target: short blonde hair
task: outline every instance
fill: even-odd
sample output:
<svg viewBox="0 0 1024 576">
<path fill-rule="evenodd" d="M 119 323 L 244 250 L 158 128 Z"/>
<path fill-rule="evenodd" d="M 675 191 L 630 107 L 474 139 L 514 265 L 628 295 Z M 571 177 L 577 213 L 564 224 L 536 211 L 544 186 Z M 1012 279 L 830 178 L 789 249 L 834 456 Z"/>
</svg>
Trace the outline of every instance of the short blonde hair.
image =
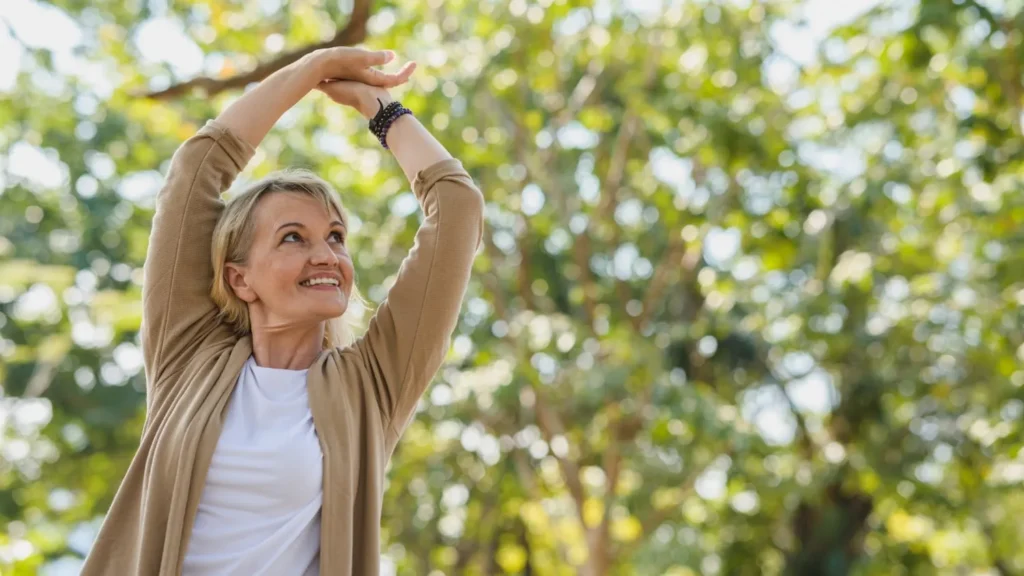
<svg viewBox="0 0 1024 576">
<path fill-rule="evenodd" d="M 229 324 L 239 336 L 248 335 L 251 331 L 248 304 L 237 296 L 228 283 L 225 264 L 232 263 L 245 265 L 255 234 L 254 211 L 261 198 L 270 193 L 289 192 L 304 193 L 320 201 L 327 211 L 335 210 L 347 227 L 349 220 L 337 193 L 331 185 L 308 170 L 300 169 L 288 169 L 272 173 L 249 187 L 229 200 L 215 228 L 211 251 L 214 276 L 210 295 L 219 308 L 222 320 Z M 324 347 L 346 347 L 355 342 L 359 311 L 351 303 L 367 306 L 357 288 L 353 285 L 348 308 L 342 316 L 326 321 Z"/>
</svg>

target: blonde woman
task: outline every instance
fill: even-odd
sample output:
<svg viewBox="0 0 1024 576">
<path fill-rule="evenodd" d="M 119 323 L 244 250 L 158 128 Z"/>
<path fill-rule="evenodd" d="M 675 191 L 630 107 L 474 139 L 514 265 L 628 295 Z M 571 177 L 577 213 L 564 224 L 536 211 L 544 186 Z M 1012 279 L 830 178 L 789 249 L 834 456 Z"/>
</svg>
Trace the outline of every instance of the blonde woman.
<svg viewBox="0 0 1024 576">
<path fill-rule="evenodd" d="M 393 75 L 374 68 L 393 60 L 392 52 L 341 48 L 318 51 L 268 77 L 186 141 L 175 154 L 156 209 L 145 269 L 142 339 L 147 380 L 147 419 L 139 449 L 117 493 L 84 567 L 84 575 L 376 575 L 379 570 L 379 538 L 385 467 L 420 398 L 445 356 L 482 233 L 483 197 L 464 170 L 409 112 L 391 99 L 387 89 L 406 82 L 414 68 L 411 63 Z M 314 88 L 361 113 L 410 180 L 425 216 L 388 296 L 370 320 L 366 334 L 355 342 L 344 320 L 354 288 L 352 258 L 347 247 L 348 217 L 329 184 L 307 172 L 282 172 L 256 184 L 224 205 L 220 197 L 252 157 L 255 149 L 280 116 Z"/>
</svg>

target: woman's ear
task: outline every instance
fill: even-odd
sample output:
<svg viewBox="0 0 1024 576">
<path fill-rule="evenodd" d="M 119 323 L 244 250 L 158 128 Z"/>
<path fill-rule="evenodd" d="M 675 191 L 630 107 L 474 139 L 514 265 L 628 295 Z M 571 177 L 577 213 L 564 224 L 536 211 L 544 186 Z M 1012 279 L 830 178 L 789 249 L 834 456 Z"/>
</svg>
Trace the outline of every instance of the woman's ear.
<svg viewBox="0 0 1024 576">
<path fill-rule="evenodd" d="M 244 268 L 236 264 L 228 263 L 225 266 L 226 279 L 228 284 L 236 296 L 247 303 L 254 303 L 257 299 L 256 294 L 245 278 L 245 272 Z"/>
</svg>

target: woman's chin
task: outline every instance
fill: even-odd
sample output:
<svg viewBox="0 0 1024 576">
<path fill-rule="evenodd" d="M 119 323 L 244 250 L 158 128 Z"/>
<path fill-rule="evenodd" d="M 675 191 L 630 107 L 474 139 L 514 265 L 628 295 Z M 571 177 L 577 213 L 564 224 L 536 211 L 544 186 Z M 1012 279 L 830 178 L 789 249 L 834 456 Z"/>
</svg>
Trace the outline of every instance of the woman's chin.
<svg viewBox="0 0 1024 576">
<path fill-rule="evenodd" d="M 292 306 L 298 304 L 301 308 L 294 311 L 304 317 L 321 321 L 339 317 L 344 314 L 348 307 L 348 295 L 336 291 L 332 294 L 325 291 L 322 294 L 308 295 L 296 302 L 292 302 Z"/>
<path fill-rule="evenodd" d="M 328 320 L 342 316 L 347 311 L 347 299 L 341 300 L 343 301 L 331 303 L 319 303 L 315 306 L 312 306 L 310 311 L 314 313 L 318 318 L 320 320 Z"/>
</svg>

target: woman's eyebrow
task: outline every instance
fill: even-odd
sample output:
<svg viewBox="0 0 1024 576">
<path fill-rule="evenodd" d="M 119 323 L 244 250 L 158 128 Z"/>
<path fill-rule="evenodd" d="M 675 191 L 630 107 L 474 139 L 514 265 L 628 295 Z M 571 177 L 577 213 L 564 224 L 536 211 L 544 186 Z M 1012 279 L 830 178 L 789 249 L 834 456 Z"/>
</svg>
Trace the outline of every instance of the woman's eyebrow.
<svg viewBox="0 0 1024 576">
<path fill-rule="evenodd" d="M 292 226 L 296 227 L 305 228 L 305 227 L 302 223 L 296 222 L 288 222 L 281 225 L 277 228 L 277 232 L 284 228 Z"/>
<path fill-rule="evenodd" d="M 277 228 L 277 232 L 286 227 L 294 227 L 305 228 L 305 225 L 299 222 L 288 222 L 281 225 Z M 330 224 L 331 227 L 338 226 L 346 230 L 348 229 L 345 223 L 339 220 L 333 220 Z"/>
</svg>

